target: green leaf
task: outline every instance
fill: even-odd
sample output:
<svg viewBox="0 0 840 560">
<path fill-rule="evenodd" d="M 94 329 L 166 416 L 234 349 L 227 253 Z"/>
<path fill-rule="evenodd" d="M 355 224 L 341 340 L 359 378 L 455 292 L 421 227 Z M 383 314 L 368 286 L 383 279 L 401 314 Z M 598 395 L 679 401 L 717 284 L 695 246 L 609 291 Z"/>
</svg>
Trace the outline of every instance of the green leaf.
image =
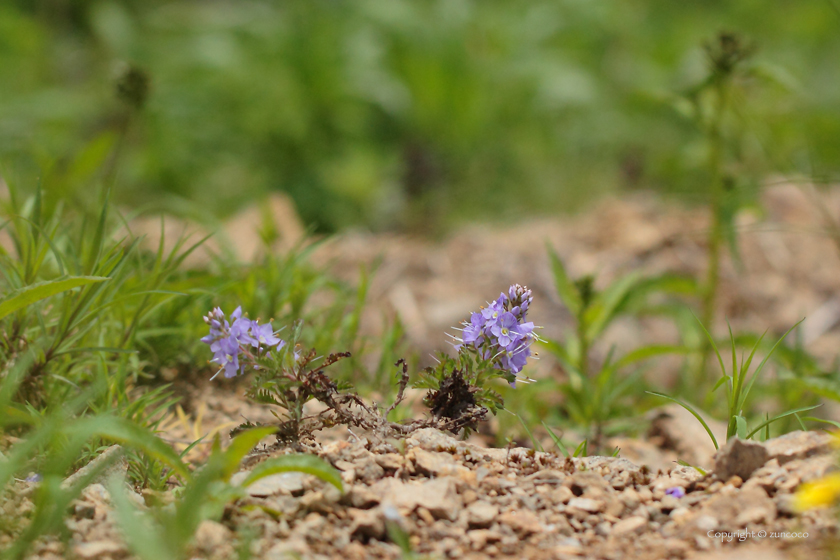
<svg viewBox="0 0 840 560">
<path fill-rule="evenodd" d="M 717 346 L 712 336 L 703 324 L 701 320 L 694 315 L 694 316 L 710 343 L 710 344 L 714 351 L 718 360 L 721 370 L 722 374 L 726 376 L 726 370 L 721 355 Z M 733 370 L 733 374 L 735 373 Z"/>
<path fill-rule="evenodd" d="M 602 292 L 598 294 L 585 314 L 587 327 L 586 335 L 589 341 L 595 340 L 621 311 L 636 286 L 641 279 L 640 273 L 631 273 L 617 280 Z"/>
<path fill-rule="evenodd" d="M 507 412 L 515 416 L 523 428 L 532 443 L 534 450 L 541 452 L 544 452 L 544 449 L 541 444 L 533 435 L 531 431 L 521 416 L 509 410 L 503 409 Z"/>
<path fill-rule="evenodd" d="M 733 417 L 736 426 L 736 430 L 735 432 L 737 436 L 742 439 L 746 439 L 747 429 L 747 424 L 746 420 L 743 416 L 737 415 Z"/>
<path fill-rule="evenodd" d="M 692 407 L 678 399 L 664 394 L 651 391 L 646 391 L 646 393 L 666 399 L 680 405 L 694 416 L 702 425 L 711 439 L 716 449 L 720 449 L 718 443 L 712 431 L 704 420 Z"/>
<path fill-rule="evenodd" d="M 76 276 L 33 284 L 12 292 L 0 304 L 0 320 L 10 314 L 29 305 L 57 294 L 77 287 L 105 281 L 110 278 L 95 276 Z"/>
<path fill-rule="evenodd" d="M 72 425 L 69 433 L 86 435 L 90 434 L 118 442 L 126 446 L 137 449 L 173 468 L 178 474 L 188 478 L 191 474 L 177 453 L 167 444 L 148 430 L 124 418 L 105 416 L 96 416 L 82 419 Z"/>
<path fill-rule="evenodd" d="M 543 420 L 542 424 L 543 426 L 554 443 L 563 454 L 565 457 L 569 457 L 569 451 L 563 443 L 561 438 L 555 434 L 551 428 L 547 426 Z"/>
<path fill-rule="evenodd" d="M 71 348 L 53 353 L 53 356 L 57 356 L 67 354 L 79 353 L 94 352 L 119 353 L 128 354 L 137 354 L 138 351 L 124 348 L 106 347 L 80 347 L 75 348 Z"/>
<path fill-rule="evenodd" d="M 802 417 L 800 421 L 810 421 L 824 423 L 829 424 L 839 429 L 840 429 L 840 422 L 835 421 L 831 420 L 814 417 Z"/>
<path fill-rule="evenodd" d="M 737 408 L 738 410 L 742 409 L 748 395 L 764 366 L 775 350 L 778 347 L 791 331 L 804 321 L 804 318 L 803 318 L 786 331 L 773 346 L 753 374 L 742 395 Z"/>
<path fill-rule="evenodd" d="M 722 385 L 731 378 L 728 375 L 724 374 L 716 383 L 713 388 L 711 392 L 715 392 Z"/>
<path fill-rule="evenodd" d="M 582 302 L 578 290 L 569 277 L 562 261 L 550 245 L 546 243 L 558 295 L 569 310 L 573 316 L 577 316 L 581 310 Z"/>
<path fill-rule="evenodd" d="M 257 465 L 242 483 L 242 487 L 247 487 L 262 478 L 275 474 L 285 472 L 301 472 L 313 475 L 333 485 L 343 493 L 343 486 L 340 472 L 323 460 L 313 455 L 296 454 L 272 458 Z"/>
<path fill-rule="evenodd" d="M 707 472 L 703 469 L 690 464 L 683 460 L 678 460 L 677 462 L 679 465 L 695 469 L 696 470 L 703 476 L 706 476 Z"/>
<path fill-rule="evenodd" d="M 111 480 L 108 485 L 109 491 L 115 507 L 116 519 L 123 535 L 132 551 L 143 560 L 156 560 L 176 557 L 176 552 L 170 549 L 159 526 L 150 515 L 133 506 L 126 497 L 121 484 L 116 480 Z"/>
<path fill-rule="evenodd" d="M 691 353 L 692 349 L 685 346 L 677 345 L 651 345 L 638 348 L 626 354 L 615 363 L 615 368 L 620 369 L 634 363 L 658 356 L 675 354 L 678 355 L 685 355 Z"/>
<path fill-rule="evenodd" d="M 262 427 L 241 432 L 234 438 L 231 444 L 225 451 L 223 457 L 223 478 L 226 482 L 236 472 L 243 458 L 258 444 L 260 440 L 273 434 L 278 430 L 274 427 Z"/>
<path fill-rule="evenodd" d="M 573 453 L 573 457 L 586 457 L 587 455 L 588 440 L 584 439 L 577 447 Z"/>
<path fill-rule="evenodd" d="M 771 424 L 771 423 L 788 416 L 797 414 L 801 412 L 809 411 L 817 408 L 822 405 L 815 405 L 811 406 L 803 407 L 794 409 L 778 415 L 764 422 L 757 427 L 751 432 L 750 432 L 745 439 L 749 439 L 767 425 Z"/>
</svg>

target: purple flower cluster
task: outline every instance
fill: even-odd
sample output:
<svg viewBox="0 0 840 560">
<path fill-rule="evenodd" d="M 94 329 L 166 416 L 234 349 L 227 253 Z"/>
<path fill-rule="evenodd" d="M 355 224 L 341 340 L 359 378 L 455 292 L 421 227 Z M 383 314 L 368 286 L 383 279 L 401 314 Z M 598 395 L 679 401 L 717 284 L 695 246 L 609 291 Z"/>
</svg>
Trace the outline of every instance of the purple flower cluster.
<svg viewBox="0 0 840 560">
<path fill-rule="evenodd" d="M 210 333 L 200 340 L 209 345 L 214 357 L 211 361 L 222 367 L 213 378 L 223 370 L 225 378 L 231 378 L 240 373 L 244 373 L 245 362 L 239 358 L 241 354 L 247 357 L 253 357 L 248 347 L 261 351 L 270 347 L 280 348 L 286 343 L 276 336 L 270 322 L 265 324 L 259 324 L 259 320 L 251 320 L 242 316 L 241 306 L 237 308 L 230 316 L 231 324 L 218 306 L 203 319 L 210 327 Z"/>
<path fill-rule="evenodd" d="M 495 359 L 500 368 L 516 374 L 522 370 L 530 354 L 530 346 L 537 336 L 534 332 L 535 327 L 532 322 L 526 322 L 527 311 L 533 299 L 531 290 L 517 284 L 511 286 L 507 294 L 503 293 L 494 301 L 480 311 L 472 314 L 469 323 L 465 322 L 460 343 L 456 348 L 460 349 L 461 345 L 474 348 L 482 359 Z"/>
</svg>

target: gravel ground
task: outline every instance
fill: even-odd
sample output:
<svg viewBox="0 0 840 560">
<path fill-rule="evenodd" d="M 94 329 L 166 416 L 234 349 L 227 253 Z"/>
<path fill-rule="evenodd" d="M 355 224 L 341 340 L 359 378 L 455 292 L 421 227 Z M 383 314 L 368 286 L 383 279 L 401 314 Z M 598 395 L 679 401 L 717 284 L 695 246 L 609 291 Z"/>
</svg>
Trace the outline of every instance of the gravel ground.
<svg viewBox="0 0 840 560">
<path fill-rule="evenodd" d="M 432 429 L 422 429 L 403 441 L 374 442 L 362 437 L 313 444 L 311 450 L 343 472 L 344 494 L 308 474 L 288 473 L 270 476 L 248 488 L 249 498 L 229 508 L 222 522 L 205 521 L 197 532 L 193 554 L 197 558 L 234 558 L 233 533 L 244 526 L 255 532 L 249 549 L 258 558 L 344 558 L 348 560 L 401 558 L 402 552 L 392 541 L 394 527 L 408 535 L 412 552 L 432 558 L 730 558 L 746 558 L 745 554 L 770 554 L 770 558 L 823 558 L 837 543 L 837 522 L 833 511 L 819 510 L 798 514 L 792 509 L 792 494 L 799 484 L 837 468 L 831 437 L 820 432 L 796 432 L 762 443 L 733 441 L 716 455 L 713 471 L 705 476 L 693 468 L 676 465 L 656 472 L 622 458 L 596 457 L 573 459 L 523 448 L 495 449 L 469 444 Z M 129 555 L 115 527 L 108 492 L 101 484 L 92 484 L 73 506 L 74 515 L 66 522 L 73 535 L 67 547 L 56 541 L 41 542 L 32 558 L 50 560 L 63 556 L 87 559 L 123 558 Z M 270 447 L 255 453 L 244 462 L 252 469 L 259 461 L 287 451 Z M 27 497 L 20 497 L 15 507 L 30 508 Z M 20 483 L 21 495 L 27 495 L 28 483 Z M 233 476 L 242 481 L 248 470 Z M 134 495 L 140 505 L 145 497 Z"/>
</svg>

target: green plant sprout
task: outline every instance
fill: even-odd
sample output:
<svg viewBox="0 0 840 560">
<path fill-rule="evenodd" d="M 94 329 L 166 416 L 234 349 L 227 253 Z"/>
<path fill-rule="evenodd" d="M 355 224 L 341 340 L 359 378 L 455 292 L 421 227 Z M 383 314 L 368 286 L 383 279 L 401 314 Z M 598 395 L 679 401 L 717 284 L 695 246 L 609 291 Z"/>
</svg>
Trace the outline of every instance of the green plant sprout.
<svg viewBox="0 0 840 560">
<path fill-rule="evenodd" d="M 572 334 L 566 338 L 565 344 L 550 340 L 546 342 L 546 347 L 559 361 L 568 377 L 559 387 L 566 399 L 563 406 L 570 420 L 589 431 L 588 439 L 595 449 L 601 448 L 605 424 L 623 413 L 620 402 L 643 382 L 641 375 L 643 370 L 635 365 L 658 356 L 689 353 L 689 348 L 681 345 L 650 345 L 637 348 L 619 357 L 615 356 L 614 348 L 609 351 L 601 364 L 595 369 L 591 357 L 592 349 L 614 320 L 624 315 L 647 313 L 663 313 L 666 306 L 660 302 L 652 304 L 648 301 L 655 295 L 673 294 L 690 295 L 695 292 L 695 283 L 690 279 L 672 275 L 649 278 L 633 273 L 619 278 L 601 292 L 595 291 L 593 277 L 585 277 L 576 281 L 570 279 L 560 257 L 549 247 L 549 253 L 558 295 L 575 318 L 576 326 Z"/>
<path fill-rule="evenodd" d="M 757 426 L 750 430 L 744 414 L 748 397 L 769 358 L 791 331 L 803 321 L 800 320 L 780 337 L 750 376 L 750 367 L 764 335 L 756 342 L 746 360 L 738 364 L 735 339 L 730 326 L 729 330 L 732 362 L 730 373 L 728 373 L 716 343 L 704 325 L 700 323 L 718 360 L 721 370 L 721 376 L 711 391 L 716 392 L 722 386 L 726 386 L 727 404 L 727 440 L 736 436 L 743 439 L 750 439 L 762 430 L 768 430 L 770 424 L 784 418 L 817 408 L 819 405 L 808 406 L 796 408 L 766 419 Z M 716 449 L 719 449 L 719 444 L 711 429 L 696 410 L 682 400 L 658 392 L 646 391 L 650 394 L 673 401 L 687 410 L 700 422 L 710 437 Z"/>
</svg>

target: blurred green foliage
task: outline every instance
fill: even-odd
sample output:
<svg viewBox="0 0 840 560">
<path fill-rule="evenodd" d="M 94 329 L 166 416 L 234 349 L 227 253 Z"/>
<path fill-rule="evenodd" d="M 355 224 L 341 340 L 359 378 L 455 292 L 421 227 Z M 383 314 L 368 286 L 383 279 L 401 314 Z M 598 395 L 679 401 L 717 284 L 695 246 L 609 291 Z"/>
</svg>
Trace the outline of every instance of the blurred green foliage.
<svg viewBox="0 0 840 560">
<path fill-rule="evenodd" d="M 279 189 L 291 193 L 304 219 L 324 232 L 348 226 L 438 228 L 461 219 L 506 219 L 532 211 L 554 212 L 613 189 L 644 187 L 683 192 L 699 202 L 708 197 L 708 139 L 703 135 L 691 90 L 709 74 L 703 45 L 723 29 L 739 33 L 758 48 L 743 81 L 734 90 L 728 164 L 742 181 L 762 181 L 769 170 L 823 177 L 837 173 L 840 157 L 840 12 L 830 0 L 677 3 L 654 0 L 625 2 L 521 1 L 290 0 L 285 2 L 124 0 L 9 0 L 0 7 L 0 160 L 14 161 L 24 174 L 34 176 L 53 161 L 57 170 L 96 140 L 104 146 L 129 130 L 121 146 L 118 201 L 128 204 L 155 204 L 172 210 L 184 198 L 217 215 L 228 213 L 268 190 Z"/>
</svg>

